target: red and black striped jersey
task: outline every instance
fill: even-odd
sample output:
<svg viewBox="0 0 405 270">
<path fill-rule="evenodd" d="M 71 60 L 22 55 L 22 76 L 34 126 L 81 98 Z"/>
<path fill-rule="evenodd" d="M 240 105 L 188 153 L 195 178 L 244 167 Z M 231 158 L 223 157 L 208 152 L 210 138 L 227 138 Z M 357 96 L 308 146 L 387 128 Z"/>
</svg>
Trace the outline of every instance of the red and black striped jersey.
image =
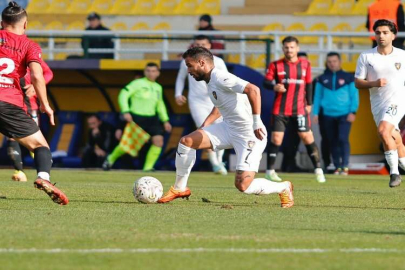
<svg viewBox="0 0 405 270">
<path fill-rule="evenodd" d="M 269 65 L 265 79 L 273 82 L 274 85 L 283 83 L 287 91 L 283 93 L 277 92 L 275 98 L 273 106 L 273 114 L 278 115 L 293 116 L 306 114 L 305 107 L 307 105 L 306 94 L 306 86 L 312 84 L 311 71 L 311 67 L 308 60 L 299 58 L 296 62 L 293 63 L 283 59 L 273 62 Z"/>
</svg>

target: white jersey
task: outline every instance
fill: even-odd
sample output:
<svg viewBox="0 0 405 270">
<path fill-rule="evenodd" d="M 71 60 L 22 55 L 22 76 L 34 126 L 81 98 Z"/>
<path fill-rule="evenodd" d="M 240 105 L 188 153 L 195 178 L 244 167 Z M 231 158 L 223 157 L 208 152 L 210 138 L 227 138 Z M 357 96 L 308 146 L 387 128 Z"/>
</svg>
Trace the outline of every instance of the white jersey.
<svg viewBox="0 0 405 270">
<path fill-rule="evenodd" d="M 180 66 L 176 81 L 175 88 L 175 97 L 181 96 L 183 92 L 185 86 L 185 82 L 186 76 L 188 79 L 188 89 L 189 87 L 188 95 L 188 99 L 189 103 L 207 103 L 212 104 L 208 96 L 207 84 L 203 81 L 196 81 L 192 76 L 188 74 L 186 65 L 184 60 L 182 60 Z M 214 66 L 221 70 L 227 71 L 225 63 L 221 58 L 214 56 Z"/>
<path fill-rule="evenodd" d="M 249 82 L 246 81 L 228 72 L 214 68 L 211 73 L 210 80 L 208 84 L 208 90 L 210 99 L 219 110 L 223 118 L 223 120 L 228 127 L 231 133 L 242 135 L 246 134 L 253 135 L 253 122 L 252 109 L 247 96 L 248 95 L 242 94 L 245 88 Z"/>
<path fill-rule="evenodd" d="M 387 79 L 387 85 L 382 87 L 374 87 L 369 89 L 370 93 L 371 108 L 374 116 L 375 116 L 381 113 L 380 111 L 385 109 L 392 105 L 396 106 L 400 103 L 405 103 L 405 51 L 394 47 L 391 54 L 385 55 L 379 54 L 376 47 L 372 49 L 362 53 L 357 62 L 355 77 L 359 79 L 364 79 L 368 81 L 375 81 L 382 78 Z"/>
</svg>

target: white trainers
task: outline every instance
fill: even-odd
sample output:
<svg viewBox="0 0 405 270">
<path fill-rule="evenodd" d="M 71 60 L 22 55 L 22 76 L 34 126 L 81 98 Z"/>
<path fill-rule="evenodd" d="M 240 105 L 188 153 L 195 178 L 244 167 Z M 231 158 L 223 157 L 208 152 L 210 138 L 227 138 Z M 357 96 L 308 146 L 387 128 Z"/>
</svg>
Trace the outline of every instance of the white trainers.
<svg viewBox="0 0 405 270">
<path fill-rule="evenodd" d="M 222 162 L 221 165 L 218 166 L 214 166 L 213 169 L 214 173 L 222 175 L 226 175 L 228 174 L 227 170 Z"/>
<path fill-rule="evenodd" d="M 271 181 L 277 182 L 281 182 L 282 180 L 277 174 L 275 171 L 276 170 L 266 170 L 265 178 Z"/>
<path fill-rule="evenodd" d="M 326 181 L 322 168 L 317 168 L 315 169 L 316 179 L 318 183 L 325 183 Z"/>
</svg>

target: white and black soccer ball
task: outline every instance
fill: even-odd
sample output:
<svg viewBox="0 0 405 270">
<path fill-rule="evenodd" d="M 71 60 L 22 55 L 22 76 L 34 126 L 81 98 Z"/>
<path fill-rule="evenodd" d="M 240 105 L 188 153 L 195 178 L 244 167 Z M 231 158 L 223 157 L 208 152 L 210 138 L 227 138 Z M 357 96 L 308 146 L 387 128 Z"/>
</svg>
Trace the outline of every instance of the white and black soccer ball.
<svg viewBox="0 0 405 270">
<path fill-rule="evenodd" d="M 162 197 L 163 193 L 163 187 L 160 181 L 157 179 L 153 177 L 148 176 L 144 176 L 135 181 L 133 188 L 133 194 L 136 200 L 140 201 L 139 202 L 148 204 L 155 203 Z"/>
</svg>

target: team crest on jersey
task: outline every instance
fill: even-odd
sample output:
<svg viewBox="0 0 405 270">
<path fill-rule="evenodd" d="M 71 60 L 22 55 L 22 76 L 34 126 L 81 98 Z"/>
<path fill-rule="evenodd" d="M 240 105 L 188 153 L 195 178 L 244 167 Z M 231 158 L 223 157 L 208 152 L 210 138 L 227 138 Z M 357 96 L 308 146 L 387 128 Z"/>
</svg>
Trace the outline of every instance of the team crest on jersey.
<svg viewBox="0 0 405 270">
<path fill-rule="evenodd" d="M 7 39 L 0 38 L 0 46 L 1 46 L 7 43 L 6 40 Z"/>
<path fill-rule="evenodd" d="M 345 80 L 344 79 L 340 79 L 338 80 L 339 84 L 339 85 L 343 85 L 345 82 Z"/>
<path fill-rule="evenodd" d="M 250 149 L 254 147 L 255 143 L 254 141 L 248 141 L 248 146 Z"/>
<path fill-rule="evenodd" d="M 217 95 L 215 91 L 212 92 L 213 97 L 217 100 Z"/>
<path fill-rule="evenodd" d="M 398 71 L 401 67 L 401 63 L 395 63 L 395 66 Z"/>
</svg>

